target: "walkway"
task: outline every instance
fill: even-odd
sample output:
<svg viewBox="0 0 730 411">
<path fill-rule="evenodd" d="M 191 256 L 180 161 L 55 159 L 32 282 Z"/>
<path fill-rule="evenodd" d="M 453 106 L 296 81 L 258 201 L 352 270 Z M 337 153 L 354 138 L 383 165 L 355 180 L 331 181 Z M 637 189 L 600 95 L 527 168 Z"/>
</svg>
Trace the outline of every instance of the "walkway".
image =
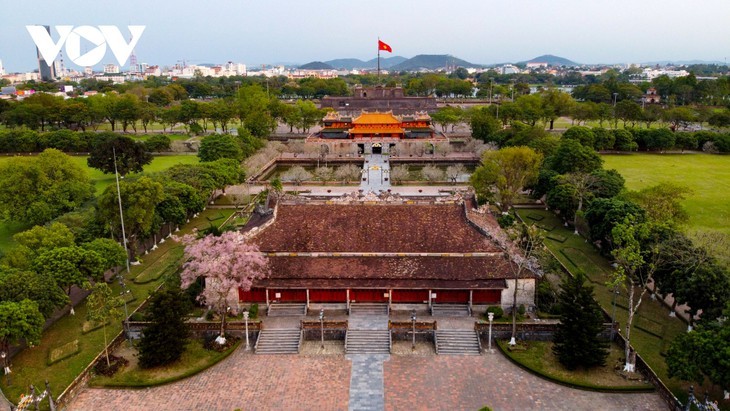
<svg viewBox="0 0 730 411">
<path fill-rule="evenodd" d="M 371 191 L 377 194 L 381 191 L 386 191 L 391 188 L 390 179 L 390 170 L 389 157 L 379 154 L 370 154 L 364 156 L 364 165 L 362 170 L 363 176 L 360 187 L 365 192 Z"/>
<path fill-rule="evenodd" d="M 371 410 L 375 411 L 384 409 L 384 388 L 383 363 L 389 359 L 391 355 L 375 354 L 358 354 L 346 356 L 352 363 L 351 370 L 349 411 Z M 364 316 L 350 315 L 348 328 L 362 330 L 388 330 L 388 316 Z"/>
</svg>

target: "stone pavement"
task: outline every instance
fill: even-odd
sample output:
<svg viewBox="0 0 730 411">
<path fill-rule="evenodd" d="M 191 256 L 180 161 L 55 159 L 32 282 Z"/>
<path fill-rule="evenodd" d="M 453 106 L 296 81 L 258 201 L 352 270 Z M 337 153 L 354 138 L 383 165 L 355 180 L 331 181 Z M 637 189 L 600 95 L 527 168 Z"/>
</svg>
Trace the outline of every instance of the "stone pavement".
<svg viewBox="0 0 730 411">
<path fill-rule="evenodd" d="M 179 410 L 232 411 L 238 408 L 245 410 L 346 410 L 348 406 L 350 374 L 350 363 L 342 356 L 331 355 L 323 356 L 281 355 L 254 355 L 239 349 L 225 360 L 206 371 L 181 381 L 158 387 L 139 390 L 85 388 L 67 409 L 72 410 L 106 411 L 149 410 L 162 411 L 169 410 Z"/>
<path fill-rule="evenodd" d="M 350 388 L 349 411 L 371 411 L 383 410 L 385 406 L 384 397 L 383 363 L 389 359 L 391 355 L 375 354 L 359 354 L 347 356 L 352 362 Z"/>
<path fill-rule="evenodd" d="M 381 191 L 385 191 L 391 188 L 390 177 L 390 165 L 388 159 L 388 157 L 380 154 L 369 154 L 364 156 L 363 176 L 360 187 L 365 193 L 371 191 L 377 194 Z"/>
<path fill-rule="evenodd" d="M 477 356 L 393 356 L 384 364 L 385 384 L 385 410 L 475 410 L 488 406 L 495 410 L 666 410 L 667 406 L 656 393 L 627 394 L 611 394 L 577 390 L 552 383 L 530 374 L 514 365 L 500 353 Z"/>
</svg>

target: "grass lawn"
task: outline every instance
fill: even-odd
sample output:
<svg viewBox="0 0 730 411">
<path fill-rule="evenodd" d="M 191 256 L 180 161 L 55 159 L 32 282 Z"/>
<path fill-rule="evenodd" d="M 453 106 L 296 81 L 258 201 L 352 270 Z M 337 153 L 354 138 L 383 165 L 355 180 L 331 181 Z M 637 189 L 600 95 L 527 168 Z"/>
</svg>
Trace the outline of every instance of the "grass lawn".
<svg viewBox="0 0 730 411">
<path fill-rule="evenodd" d="M 191 339 L 179 361 L 171 365 L 142 370 L 138 365 L 137 350 L 125 344 L 113 354 L 126 358 L 130 363 L 122 370 L 116 373 L 113 377 L 95 376 L 90 379 L 89 385 L 96 387 L 146 387 L 164 384 L 179 380 L 196 374 L 214 365 L 232 353 L 240 344 L 240 340 L 225 352 L 220 352 L 204 349 L 201 339 Z"/>
<path fill-rule="evenodd" d="M 12 386 L 8 387 L 5 378 L 0 379 L 0 387 L 10 401 L 17 402 L 21 393 L 27 392 L 27 388 L 31 383 L 37 387 L 43 387 L 44 380 L 48 380 L 55 396 L 59 395 L 73 380 L 104 348 L 103 330 L 100 328 L 84 334 L 82 329 L 86 318 L 87 310 L 85 301 L 77 305 L 75 316 L 65 315 L 44 332 L 40 345 L 23 350 L 12 361 Z M 160 285 L 164 278 L 142 284 L 136 284 L 131 280 L 156 262 L 158 256 L 162 255 L 175 248 L 182 248 L 182 244 L 172 241 L 166 241 L 144 258 L 143 263 L 137 266 L 132 266 L 131 273 L 125 275 L 127 286 L 136 298 L 127 305 L 130 314 Z M 203 212 L 180 230 L 180 235 L 190 232 L 193 227 L 206 226 L 210 224 L 209 218 L 223 222 L 221 215 L 228 216 L 233 210 L 209 210 Z M 79 340 L 80 353 L 48 366 L 49 352 L 75 340 Z M 116 321 L 107 326 L 107 334 L 110 340 L 121 331 L 121 322 Z M 120 286 L 114 280 L 110 285 L 114 291 L 120 292 Z"/>
<path fill-rule="evenodd" d="M 526 215 L 538 215 L 543 217 L 537 224 L 543 226 L 552 226 L 551 234 L 556 234 L 565 238 L 563 243 L 549 239 L 544 240 L 546 245 L 563 265 L 571 272 L 584 271 L 594 288 L 596 301 L 611 315 L 613 309 L 613 290 L 605 286 L 612 269 L 608 261 L 599 254 L 592 245 L 586 242 L 584 238 L 573 234 L 572 230 L 565 228 L 557 217 L 551 211 L 529 209 L 517 211 L 526 223 L 534 222 L 534 219 L 528 219 Z M 686 399 L 688 385 L 679 380 L 668 377 L 666 364 L 663 356 L 674 337 L 686 331 L 686 324 L 679 319 L 668 316 L 669 309 L 646 296 L 635 318 L 631 336 L 631 343 L 673 393 L 680 399 Z M 625 305 L 627 290 L 619 290 L 620 294 L 616 300 L 616 319 L 621 325 L 620 329 L 624 332 L 628 311 Z"/>
<path fill-rule="evenodd" d="M 616 169 L 626 180 L 626 185 L 629 189 L 638 190 L 665 181 L 687 186 L 694 191 L 683 203 L 690 215 L 689 228 L 699 230 L 718 230 L 730 235 L 730 156 L 724 155 L 690 154 L 633 154 L 602 155 L 605 169 Z"/>
<path fill-rule="evenodd" d="M 527 350 L 520 350 L 510 351 L 506 341 L 497 341 L 502 352 L 516 362 L 538 374 L 562 382 L 572 385 L 590 389 L 639 390 L 652 390 L 654 386 L 645 381 L 627 380 L 615 372 L 614 367 L 618 362 L 622 364 L 623 352 L 616 344 L 612 345 L 606 362 L 606 366 L 589 369 L 577 369 L 572 371 L 565 369 L 552 352 L 553 342 L 529 341 Z"/>
</svg>

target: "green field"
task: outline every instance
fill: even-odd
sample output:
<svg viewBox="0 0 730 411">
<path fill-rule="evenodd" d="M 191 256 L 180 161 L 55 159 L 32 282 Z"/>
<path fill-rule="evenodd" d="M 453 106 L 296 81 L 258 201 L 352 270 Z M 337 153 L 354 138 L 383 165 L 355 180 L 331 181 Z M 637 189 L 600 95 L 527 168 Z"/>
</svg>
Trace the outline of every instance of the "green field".
<svg viewBox="0 0 730 411">
<path fill-rule="evenodd" d="M 161 171 L 177 164 L 198 164 L 198 157 L 195 155 L 167 155 L 165 156 L 155 156 L 151 164 L 147 165 L 141 175 L 148 174 Z M 72 158 L 77 164 L 86 169 L 95 187 L 95 192 L 98 196 L 109 185 L 114 183 L 114 174 L 105 174 L 98 170 L 87 166 L 86 156 L 74 156 Z M 6 249 L 13 244 L 12 235 L 28 228 L 30 228 L 22 224 L 0 221 L 0 250 Z M 0 157 L 0 162 L 6 161 L 13 157 Z M 141 174 L 130 174 L 131 178 Z"/>
<path fill-rule="evenodd" d="M 626 178 L 626 186 L 632 190 L 638 190 L 665 181 L 687 186 L 694 191 L 683 203 L 690 215 L 689 230 L 717 230 L 730 235 L 730 156 L 698 154 L 618 154 L 614 155 L 602 155 L 605 169 L 616 169 Z"/>
</svg>

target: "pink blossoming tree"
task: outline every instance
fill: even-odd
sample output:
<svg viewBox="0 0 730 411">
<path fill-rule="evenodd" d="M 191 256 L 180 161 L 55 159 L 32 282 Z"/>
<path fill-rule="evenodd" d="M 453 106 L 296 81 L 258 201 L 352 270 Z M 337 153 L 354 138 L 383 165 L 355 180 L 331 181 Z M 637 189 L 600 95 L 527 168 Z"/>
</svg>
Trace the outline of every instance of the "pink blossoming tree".
<svg viewBox="0 0 730 411">
<path fill-rule="evenodd" d="M 200 277 L 205 278 L 205 287 L 203 292 L 199 295 L 198 300 L 214 308 L 221 318 L 220 337 L 216 340 L 221 344 L 225 343 L 225 320 L 228 309 L 237 307 L 238 299 L 238 290 L 249 291 L 254 280 L 263 279 L 269 274 L 268 259 L 261 253 L 256 245 L 246 243 L 244 236 L 239 232 L 232 231 L 224 233 L 218 237 L 211 235 L 198 239 L 191 235 L 184 236 L 182 240 L 186 246 L 185 250 L 187 261 L 183 266 L 183 270 L 181 274 L 181 288 L 186 289 Z"/>
</svg>

